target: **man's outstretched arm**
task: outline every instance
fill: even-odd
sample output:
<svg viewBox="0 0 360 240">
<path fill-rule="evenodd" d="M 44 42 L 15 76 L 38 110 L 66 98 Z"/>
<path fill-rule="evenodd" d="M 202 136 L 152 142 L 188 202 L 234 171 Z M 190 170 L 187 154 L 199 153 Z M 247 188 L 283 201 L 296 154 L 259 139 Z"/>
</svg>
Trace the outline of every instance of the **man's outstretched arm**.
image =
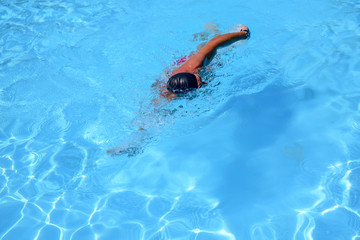
<svg viewBox="0 0 360 240">
<path fill-rule="evenodd" d="M 207 56 L 210 60 L 211 59 L 211 55 L 213 55 L 217 48 L 221 47 L 226 46 L 236 41 L 247 38 L 249 32 L 248 27 L 244 26 L 243 25 L 241 31 L 232 33 L 229 33 L 217 36 L 211 39 L 204 47 L 200 49 L 198 53 L 193 56 L 185 63 L 182 66 L 172 73 L 172 75 L 182 72 L 187 72 L 194 73 L 200 70 Z"/>
</svg>

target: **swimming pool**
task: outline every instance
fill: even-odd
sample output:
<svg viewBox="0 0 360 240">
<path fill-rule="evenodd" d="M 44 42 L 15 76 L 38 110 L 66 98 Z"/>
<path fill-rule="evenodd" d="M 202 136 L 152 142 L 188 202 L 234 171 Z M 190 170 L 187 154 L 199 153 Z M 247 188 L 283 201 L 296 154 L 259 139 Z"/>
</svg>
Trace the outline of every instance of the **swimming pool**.
<svg viewBox="0 0 360 240">
<path fill-rule="evenodd" d="M 360 239 L 360 144 L 360 84 L 359 37 L 360 4 L 356 1 L 257 1 L 141 1 L 24 1 L 2 2 L 0 6 L 0 230 L 0 239 L 269 239 Z M 157 92 L 151 87 L 156 80 L 164 81 L 164 71 L 178 59 L 194 50 L 201 41 L 196 33 L 201 33 L 208 22 L 216 23 L 220 32 L 230 31 L 237 22 L 248 25 L 252 32 L 251 39 L 221 50 L 205 76 L 209 84 L 186 97 L 156 106 L 150 104 Z M 106 150 L 132 138 L 140 126 L 147 130 L 136 156 L 108 156 Z"/>
</svg>

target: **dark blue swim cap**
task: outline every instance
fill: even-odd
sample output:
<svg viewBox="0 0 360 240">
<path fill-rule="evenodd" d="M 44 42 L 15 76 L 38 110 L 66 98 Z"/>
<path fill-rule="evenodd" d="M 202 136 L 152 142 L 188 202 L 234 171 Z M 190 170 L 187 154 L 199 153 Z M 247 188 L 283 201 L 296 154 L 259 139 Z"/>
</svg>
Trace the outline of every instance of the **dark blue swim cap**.
<svg viewBox="0 0 360 240">
<path fill-rule="evenodd" d="M 180 73 L 176 74 L 169 78 L 168 82 L 167 83 L 167 89 L 172 92 L 175 93 L 185 93 L 193 89 L 199 88 L 198 87 L 198 85 L 197 80 L 195 75 L 191 73 L 183 72 L 184 73 Z"/>
</svg>

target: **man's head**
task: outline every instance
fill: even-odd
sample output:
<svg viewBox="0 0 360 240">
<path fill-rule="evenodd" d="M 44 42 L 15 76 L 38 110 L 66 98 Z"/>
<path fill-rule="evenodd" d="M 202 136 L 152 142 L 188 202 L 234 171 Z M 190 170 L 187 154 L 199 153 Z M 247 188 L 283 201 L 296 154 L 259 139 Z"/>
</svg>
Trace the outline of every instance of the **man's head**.
<svg viewBox="0 0 360 240">
<path fill-rule="evenodd" d="M 172 92 L 175 93 L 185 93 L 194 89 L 200 88 L 202 83 L 199 75 L 190 73 L 184 72 L 173 75 L 171 78 L 170 77 L 167 83 L 167 89 Z"/>
</svg>

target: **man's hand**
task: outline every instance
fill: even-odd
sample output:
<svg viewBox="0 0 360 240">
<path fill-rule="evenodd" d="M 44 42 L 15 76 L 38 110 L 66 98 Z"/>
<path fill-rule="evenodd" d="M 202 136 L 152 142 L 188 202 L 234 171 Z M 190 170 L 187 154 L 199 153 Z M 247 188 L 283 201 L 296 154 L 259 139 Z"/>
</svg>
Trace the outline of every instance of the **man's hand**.
<svg viewBox="0 0 360 240">
<path fill-rule="evenodd" d="M 240 32 L 244 32 L 245 34 L 245 39 L 248 39 L 250 36 L 250 32 L 248 27 L 244 25 L 241 24 L 240 26 L 241 28 Z"/>
<path fill-rule="evenodd" d="M 239 31 L 249 31 L 248 27 L 244 25 L 241 24 L 240 27 L 241 25 L 241 30 Z"/>
</svg>

